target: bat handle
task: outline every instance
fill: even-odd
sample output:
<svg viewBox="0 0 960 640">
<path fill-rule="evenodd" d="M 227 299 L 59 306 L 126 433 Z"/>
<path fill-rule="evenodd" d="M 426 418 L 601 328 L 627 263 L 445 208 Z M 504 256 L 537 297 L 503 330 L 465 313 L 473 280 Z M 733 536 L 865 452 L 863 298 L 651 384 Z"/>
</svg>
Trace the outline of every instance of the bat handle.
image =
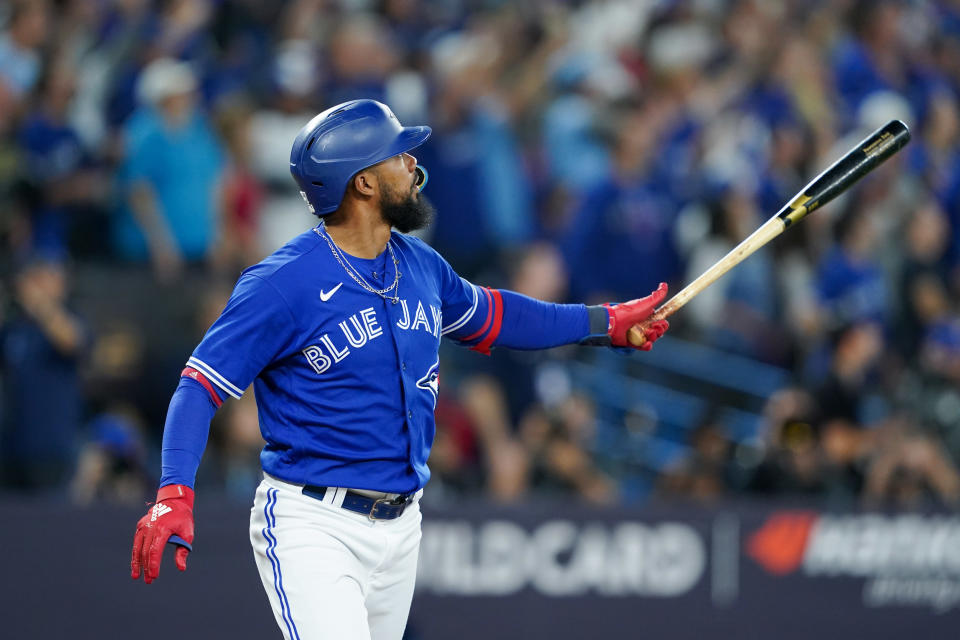
<svg viewBox="0 0 960 640">
<path fill-rule="evenodd" d="M 646 330 L 655 322 L 664 320 L 671 315 L 676 309 L 669 301 L 657 309 L 644 321 L 633 326 L 628 330 L 627 335 L 628 342 L 635 347 L 642 347 L 646 342 Z"/>
</svg>

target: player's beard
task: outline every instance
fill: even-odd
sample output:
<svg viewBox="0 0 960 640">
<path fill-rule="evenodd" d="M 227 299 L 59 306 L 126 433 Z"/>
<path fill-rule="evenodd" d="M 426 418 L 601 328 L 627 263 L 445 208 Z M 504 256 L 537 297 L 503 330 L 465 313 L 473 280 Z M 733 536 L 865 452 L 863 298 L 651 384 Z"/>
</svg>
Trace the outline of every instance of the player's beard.
<svg viewBox="0 0 960 640">
<path fill-rule="evenodd" d="M 429 226 L 433 219 L 435 210 L 431 202 L 422 194 L 411 191 L 403 197 L 390 192 L 381 204 L 381 215 L 383 220 L 402 233 L 406 233 Z"/>
</svg>

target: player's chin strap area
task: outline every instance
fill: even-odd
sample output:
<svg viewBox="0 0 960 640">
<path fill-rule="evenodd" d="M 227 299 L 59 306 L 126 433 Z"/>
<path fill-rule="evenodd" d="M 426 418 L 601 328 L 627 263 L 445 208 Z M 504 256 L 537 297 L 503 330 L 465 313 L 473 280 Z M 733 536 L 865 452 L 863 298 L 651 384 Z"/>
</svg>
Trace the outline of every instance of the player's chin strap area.
<svg viewBox="0 0 960 640">
<path fill-rule="evenodd" d="M 415 166 L 416 177 L 416 181 L 415 186 L 417 187 L 418 191 L 422 191 L 426 185 L 429 179 L 429 175 L 426 169 L 420 165 Z"/>
</svg>

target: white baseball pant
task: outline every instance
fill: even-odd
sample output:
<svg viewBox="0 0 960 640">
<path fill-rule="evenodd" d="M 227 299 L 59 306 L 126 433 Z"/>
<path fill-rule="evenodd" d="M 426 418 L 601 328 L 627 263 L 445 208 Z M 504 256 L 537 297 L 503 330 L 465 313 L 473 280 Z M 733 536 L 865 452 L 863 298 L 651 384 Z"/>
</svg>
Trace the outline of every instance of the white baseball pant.
<svg viewBox="0 0 960 640">
<path fill-rule="evenodd" d="M 302 487 L 267 476 L 259 485 L 251 515 L 250 535 L 256 563 L 276 620 L 286 640 L 400 640 L 404 631 L 413 594 L 421 533 L 418 495 L 399 518 L 373 521 L 367 516 L 340 508 L 346 490 L 329 488 L 323 501 L 301 494 Z"/>
</svg>

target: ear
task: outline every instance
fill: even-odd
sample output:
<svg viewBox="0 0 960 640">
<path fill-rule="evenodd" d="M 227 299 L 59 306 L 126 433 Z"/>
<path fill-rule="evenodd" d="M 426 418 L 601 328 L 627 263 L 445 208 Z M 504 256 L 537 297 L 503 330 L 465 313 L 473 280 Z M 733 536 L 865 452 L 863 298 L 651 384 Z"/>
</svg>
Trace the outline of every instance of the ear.
<svg viewBox="0 0 960 640">
<path fill-rule="evenodd" d="M 354 176 L 353 181 L 353 186 L 360 195 L 371 197 L 377 193 L 379 187 L 377 175 L 373 171 L 363 170 Z"/>
</svg>

